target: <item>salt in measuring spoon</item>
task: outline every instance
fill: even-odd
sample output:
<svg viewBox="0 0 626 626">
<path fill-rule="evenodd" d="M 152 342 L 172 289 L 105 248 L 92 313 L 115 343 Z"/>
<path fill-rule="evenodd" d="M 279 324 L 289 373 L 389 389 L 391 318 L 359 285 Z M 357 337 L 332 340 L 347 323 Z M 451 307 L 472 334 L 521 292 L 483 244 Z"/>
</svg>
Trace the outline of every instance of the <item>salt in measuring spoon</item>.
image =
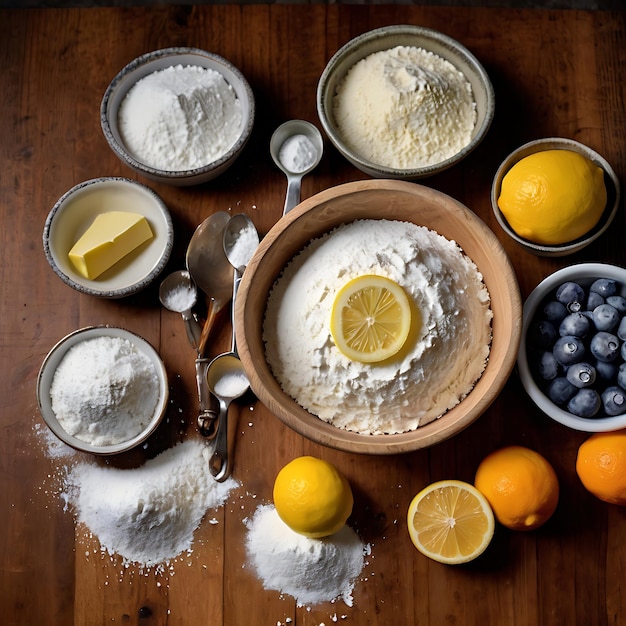
<svg viewBox="0 0 626 626">
<path fill-rule="evenodd" d="M 319 163 L 323 154 L 323 141 L 320 131 L 310 122 L 302 120 L 290 120 L 279 126 L 274 132 L 270 141 L 270 153 L 277 166 L 286 174 L 288 183 L 286 197 L 283 212 L 283 217 L 300 202 L 301 181 L 302 177 L 312 171 Z"/>
<path fill-rule="evenodd" d="M 172 272 L 161 283 L 159 289 L 159 299 L 162 305 L 168 310 L 181 314 L 184 321 L 188 339 L 193 348 L 197 348 L 200 340 L 201 330 L 200 324 L 193 314 L 192 309 L 197 301 L 197 288 L 188 271 L 184 270 Z"/>
</svg>

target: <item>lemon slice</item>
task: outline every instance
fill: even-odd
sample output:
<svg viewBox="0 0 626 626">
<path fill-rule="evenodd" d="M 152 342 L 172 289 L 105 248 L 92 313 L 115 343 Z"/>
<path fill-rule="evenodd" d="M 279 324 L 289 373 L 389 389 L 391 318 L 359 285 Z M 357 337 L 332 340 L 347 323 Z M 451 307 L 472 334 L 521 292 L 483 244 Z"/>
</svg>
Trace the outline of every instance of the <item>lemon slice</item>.
<svg viewBox="0 0 626 626">
<path fill-rule="evenodd" d="M 429 485 L 416 495 L 410 504 L 407 516 L 408 529 L 412 542 L 418 550 L 431 559 L 445 564 L 458 564 L 465 563 L 474 559 L 484 552 L 493 537 L 495 525 L 493 512 L 486 498 L 471 484 L 456 480 L 444 480 Z"/>
<path fill-rule="evenodd" d="M 411 308 L 409 300 L 402 287 L 388 278 L 377 275 L 362 275 L 345 284 L 336 295 L 331 314 L 330 329 L 337 348 L 346 356 L 352 360 L 367 363 L 379 362 L 394 356 L 402 348 L 409 334 L 411 323 Z"/>
</svg>

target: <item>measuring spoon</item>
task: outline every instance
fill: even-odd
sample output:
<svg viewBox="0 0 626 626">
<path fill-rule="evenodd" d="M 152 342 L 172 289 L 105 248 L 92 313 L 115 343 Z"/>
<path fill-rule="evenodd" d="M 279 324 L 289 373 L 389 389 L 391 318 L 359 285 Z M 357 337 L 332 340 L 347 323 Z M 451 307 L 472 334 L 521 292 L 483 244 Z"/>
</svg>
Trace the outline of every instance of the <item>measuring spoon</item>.
<svg viewBox="0 0 626 626">
<path fill-rule="evenodd" d="M 181 314 L 185 324 L 187 336 L 192 347 L 197 349 L 200 341 L 201 333 L 201 328 L 199 322 L 193 314 L 192 309 L 197 301 L 197 288 L 188 271 L 184 270 L 179 270 L 168 275 L 161 283 L 159 289 L 159 299 L 161 303 L 167 310 Z"/>
<path fill-rule="evenodd" d="M 223 242 L 223 246 L 226 257 L 232 266 L 242 275 L 247 265 L 259 244 L 259 236 L 257 230 L 252 221 L 246 214 L 241 213 L 233 215 L 224 229 Z"/>
<path fill-rule="evenodd" d="M 320 131 L 312 123 L 302 120 L 290 120 L 279 126 L 274 132 L 270 141 L 270 152 L 275 164 L 286 174 L 288 183 L 283 213 L 283 217 L 300 202 L 301 182 L 302 177 L 312 171 L 319 163 L 323 154 L 323 141 Z M 298 159 L 291 159 L 294 149 L 297 154 Z"/>
</svg>

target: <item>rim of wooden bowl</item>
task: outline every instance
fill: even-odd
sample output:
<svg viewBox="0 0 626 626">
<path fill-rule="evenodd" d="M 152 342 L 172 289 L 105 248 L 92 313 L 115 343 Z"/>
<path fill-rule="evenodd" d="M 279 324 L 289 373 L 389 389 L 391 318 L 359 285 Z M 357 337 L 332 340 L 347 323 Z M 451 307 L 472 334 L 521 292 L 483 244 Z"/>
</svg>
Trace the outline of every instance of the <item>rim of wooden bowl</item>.
<svg viewBox="0 0 626 626">
<path fill-rule="evenodd" d="M 467 427 L 483 414 L 499 394 L 515 366 L 521 334 L 522 308 L 518 281 L 508 256 L 496 236 L 479 217 L 458 201 L 445 194 L 415 183 L 392 180 L 367 180 L 347 183 L 325 190 L 305 200 L 277 222 L 263 239 L 245 271 L 236 302 L 235 319 L 239 353 L 253 391 L 262 403 L 285 424 L 308 439 L 329 447 L 351 452 L 374 454 L 395 454 L 429 447 L 451 437 Z M 359 219 L 387 219 L 408 221 L 425 226 L 458 243 L 479 269 L 492 298 L 493 322 L 493 338 L 487 367 L 471 392 L 462 402 L 435 421 L 405 433 L 384 435 L 366 435 L 338 428 L 308 412 L 282 391 L 266 360 L 262 329 L 269 291 L 286 264 L 313 239 L 341 225 Z"/>
</svg>

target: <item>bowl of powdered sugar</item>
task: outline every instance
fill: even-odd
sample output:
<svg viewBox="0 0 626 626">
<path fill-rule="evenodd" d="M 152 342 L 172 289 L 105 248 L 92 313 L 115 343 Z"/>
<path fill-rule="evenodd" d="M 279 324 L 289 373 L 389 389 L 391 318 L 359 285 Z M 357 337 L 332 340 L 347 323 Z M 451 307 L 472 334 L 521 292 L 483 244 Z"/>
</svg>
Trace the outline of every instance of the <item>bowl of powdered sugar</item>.
<svg viewBox="0 0 626 626">
<path fill-rule="evenodd" d="M 218 55 L 195 48 L 177 47 L 153 51 L 134 59 L 117 74 L 108 87 L 102 100 L 100 114 L 102 130 L 109 145 L 121 161 L 137 172 L 153 180 L 181 186 L 199 184 L 217 177 L 229 168 L 240 155 L 250 136 L 255 119 L 255 103 L 252 91 L 246 79 L 234 65 Z"/>
<path fill-rule="evenodd" d="M 413 25 L 395 25 L 369 31 L 349 41 L 334 54 L 323 71 L 317 90 L 317 111 L 324 130 L 338 151 L 360 170 L 374 177 L 414 180 L 433 175 L 450 167 L 466 157 L 485 137 L 494 116 L 494 91 L 488 76 L 476 57 L 457 41 L 437 31 Z"/>
<path fill-rule="evenodd" d="M 165 368 L 156 350 L 145 340 L 132 332 L 116 327 L 88 327 L 70 333 L 54 346 L 43 361 L 37 380 L 37 399 L 40 412 L 47 425 L 58 438 L 75 449 L 99 455 L 109 455 L 124 452 L 142 443 L 156 430 L 166 411 L 168 398 L 168 382 Z"/>
</svg>

